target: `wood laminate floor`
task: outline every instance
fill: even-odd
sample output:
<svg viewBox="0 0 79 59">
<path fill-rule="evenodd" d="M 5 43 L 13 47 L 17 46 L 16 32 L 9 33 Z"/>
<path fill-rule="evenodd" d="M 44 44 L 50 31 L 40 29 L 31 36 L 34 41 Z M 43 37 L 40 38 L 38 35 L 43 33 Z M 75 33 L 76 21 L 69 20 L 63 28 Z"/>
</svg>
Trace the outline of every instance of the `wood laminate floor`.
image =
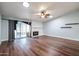
<svg viewBox="0 0 79 59">
<path fill-rule="evenodd" d="M 0 55 L 3 56 L 79 56 L 79 41 L 68 40 L 66 39 L 53 37 L 43 36 L 41 36 L 41 37 L 29 39 L 25 38 L 27 39 L 20 39 L 14 40 L 16 41 L 12 43 L 4 42 L 2 43 L 0 47 Z"/>
</svg>

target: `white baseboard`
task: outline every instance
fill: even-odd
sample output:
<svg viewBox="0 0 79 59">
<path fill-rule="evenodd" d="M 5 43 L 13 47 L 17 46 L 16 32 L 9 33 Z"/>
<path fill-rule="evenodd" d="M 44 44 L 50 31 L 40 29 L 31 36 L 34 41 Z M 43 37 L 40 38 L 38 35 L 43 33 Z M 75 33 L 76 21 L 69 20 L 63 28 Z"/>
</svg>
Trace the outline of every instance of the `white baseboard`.
<svg viewBox="0 0 79 59">
<path fill-rule="evenodd" d="M 0 44 L 1 46 L 2 41 L 7 41 L 9 39 L 1 39 Z"/>
<path fill-rule="evenodd" d="M 45 36 L 56 37 L 67 39 L 70 40 L 79 41 L 79 39 L 76 39 L 68 37 L 59 36 L 55 36 L 51 35 L 53 36 L 49 35 L 47 35 Z"/>
</svg>

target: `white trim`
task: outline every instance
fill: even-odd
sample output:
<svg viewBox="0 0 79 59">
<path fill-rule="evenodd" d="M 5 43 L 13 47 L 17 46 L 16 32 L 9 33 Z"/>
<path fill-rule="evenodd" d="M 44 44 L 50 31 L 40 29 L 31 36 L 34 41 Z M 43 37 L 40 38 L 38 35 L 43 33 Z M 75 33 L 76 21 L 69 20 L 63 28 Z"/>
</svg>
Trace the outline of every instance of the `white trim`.
<svg viewBox="0 0 79 59">
<path fill-rule="evenodd" d="M 12 17 L 7 17 L 3 16 L 2 19 L 5 20 L 10 20 L 8 19 L 14 20 L 25 21 L 27 22 L 28 21 L 29 23 L 29 19 L 24 19 Z"/>
<path fill-rule="evenodd" d="M 39 35 L 41 34 L 34 36 L 32 34 L 32 38 L 33 37 L 43 36 L 43 34 Z"/>
<path fill-rule="evenodd" d="M 67 39 L 70 40 L 79 41 L 79 39 L 76 39 L 68 37 L 58 36 L 51 35 L 53 36 L 49 35 L 45 35 L 47 36 L 56 37 Z"/>
<path fill-rule="evenodd" d="M 0 44 L 1 46 L 1 42 L 0 40 Z"/>
<path fill-rule="evenodd" d="M 1 43 L 3 41 L 7 41 L 9 39 L 1 39 Z"/>
<path fill-rule="evenodd" d="M 0 46 L 3 41 L 7 41 L 9 39 L 1 39 L 0 44 Z"/>
</svg>

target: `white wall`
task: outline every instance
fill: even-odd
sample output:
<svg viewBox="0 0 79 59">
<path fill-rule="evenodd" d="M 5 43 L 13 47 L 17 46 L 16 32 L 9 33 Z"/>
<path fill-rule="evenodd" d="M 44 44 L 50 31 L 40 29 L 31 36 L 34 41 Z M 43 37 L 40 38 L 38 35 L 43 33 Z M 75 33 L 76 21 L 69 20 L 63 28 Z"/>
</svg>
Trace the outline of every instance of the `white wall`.
<svg viewBox="0 0 79 59">
<path fill-rule="evenodd" d="M 1 41 L 9 40 L 8 39 L 8 20 L 1 20 Z"/>
<path fill-rule="evenodd" d="M 74 11 L 76 12 L 71 13 L 56 19 L 52 20 L 48 22 L 44 23 L 43 30 L 44 28 L 44 34 L 49 36 L 62 37 L 70 39 L 79 41 L 79 25 L 69 25 L 73 28 L 69 29 L 63 29 L 59 27 L 65 26 L 66 23 L 77 23 L 75 22 L 79 23 L 79 11 Z M 68 26 L 68 25 L 67 24 L 67 26 Z"/>
<path fill-rule="evenodd" d="M 43 25 L 42 22 L 38 22 L 38 21 L 32 21 L 32 32 L 34 31 L 39 31 L 39 36 L 43 35 Z M 32 33 L 32 34 L 34 34 Z M 33 35 L 32 36 L 33 36 Z"/>
</svg>

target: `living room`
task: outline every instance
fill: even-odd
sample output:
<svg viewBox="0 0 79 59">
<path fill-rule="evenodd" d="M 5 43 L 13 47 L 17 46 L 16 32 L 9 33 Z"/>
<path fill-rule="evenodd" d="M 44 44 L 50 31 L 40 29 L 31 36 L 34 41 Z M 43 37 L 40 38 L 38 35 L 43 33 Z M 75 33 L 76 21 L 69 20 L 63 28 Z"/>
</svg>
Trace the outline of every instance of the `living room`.
<svg viewBox="0 0 79 59">
<path fill-rule="evenodd" d="M 6 56 L 79 56 L 79 2 L 0 2 L 0 55 L 3 56 L 3 55 Z M 6 48 L 6 52 L 5 50 Z"/>
</svg>

